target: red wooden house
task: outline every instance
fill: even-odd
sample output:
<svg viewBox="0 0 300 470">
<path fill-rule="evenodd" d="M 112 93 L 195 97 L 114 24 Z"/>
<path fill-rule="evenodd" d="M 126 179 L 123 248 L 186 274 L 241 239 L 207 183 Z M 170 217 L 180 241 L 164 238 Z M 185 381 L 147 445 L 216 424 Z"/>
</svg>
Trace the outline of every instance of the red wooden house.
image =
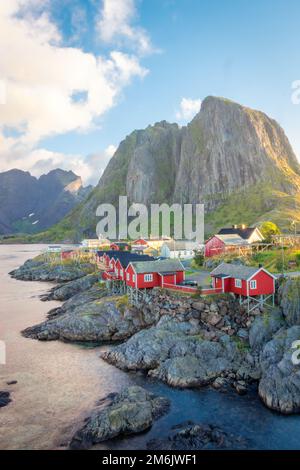
<svg viewBox="0 0 300 470">
<path fill-rule="evenodd" d="M 147 247 L 148 246 L 148 242 L 144 239 L 143 238 L 139 238 L 139 239 L 134 240 L 132 243 L 133 246 L 137 245 L 138 246 L 143 246 Z"/>
<path fill-rule="evenodd" d="M 260 296 L 260 303 L 265 298 L 269 296 L 274 296 L 275 290 L 275 276 L 262 267 L 250 267 L 242 265 L 238 265 L 225 263 L 221 263 L 218 267 L 214 269 L 211 273 L 213 284 L 213 288 L 220 290 L 221 293 L 232 293 L 241 297 L 245 297 L 254 299 Z"/>
<path fill-rule="evenodd" d="M 110 250 L 121 251 L 129 251 L 130 249 L 130 245 L 128 243 L 124 242 L 112 242 L 110 246 Z"/>
<path fill-rule="evenodd" d="M 105 272 L 103 274 L 103 279 L 124 280 L 125 274 L 124 276 L 125 270 L 131 261 L 152 261 L 155 259 L 148 255 L 141 255 L 127 251 L 113 251 L 103 252 L 104 253 L 99 252 L 99 260 L 105 264 L 106 268 Z"/>
<path fill-rule="evenodd" d="M 65 260 L 70 259 L 74 259 L 76 256 L 76 251 L 72 249 L 66 249 L 62 251 L 61 252 L 61 259 Z"/>
<path fill-rule="evenodd" d="M 154 261 L 154 258 L 148 255 L 140 255 L 133 253 L 126 253 L 126 255 L 124 256 L 117 256 L 114 264 L 114 268 L 115 274 L 119 280 L 125 280 L 125 271 L 128 266 L 130 262 L 139 261 L 137 262 L 146 261 Z"/>
<path fill-rule="evenodd" d="M 239 248 L 244 249 L 251 245 L 238 234 L 216 234 L 208 239 L 205 243 L 204 256 L 206 257 L 210 257 L 214 256 L 219 255 L 227 251 L 235 251 L 239 249 Z"/>
<path fill-rule="evenodd" d="M 171 259 L 165 260 L 143 261 L 134 261 L 130 263 L 125 271 L 125 279 L 126 285 L 133 288 L 142 289 L 158 287 L 164 287 L 165 284 L 172 285 L 176 285 L 180 283 L 184 280 L 184 268 L 182 264 L 179 260 Z"/>
</svg>

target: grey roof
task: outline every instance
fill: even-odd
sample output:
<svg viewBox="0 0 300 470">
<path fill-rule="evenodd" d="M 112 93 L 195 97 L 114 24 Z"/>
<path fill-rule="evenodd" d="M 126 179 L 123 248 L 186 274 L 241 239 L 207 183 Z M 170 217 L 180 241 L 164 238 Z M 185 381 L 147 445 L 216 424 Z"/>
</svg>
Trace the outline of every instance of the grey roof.
<svg viewBox="0 0 300 470">
<path fill-rule="evenodd" d="M 164 259 L 166 260 L 144 261 L 135 261 L 131 263 L 136 273 L 150 273 L 154 272 L 159 273 L 165 273 L 169 272 L 184 271 L 184 268 L 182 264 L 179 260 L 171 259 Z"/>
<path fill-rule="evenodd" d="M 261 268 L 256 267 L 252 267 L 241 265 L 232 264 L 226 263 L 222 263 L 210 273 L 212 274 L 210 275 L 223 277 L 228 276 L 238 279 L 246 280 L 253 276 L 256 272 L 260 270 Z"/>
<path fill-rule="evenodd" d="M 248 245 L 248 242 L 245 240 L 240 236 L 236 234 L 216 234 L 215 236 L 221 240 L 226 244 L 224 245 Z"/>
<path fill-rule="evenodd" d="M 232 227 L 230 228 L 223 228 L 219 230 L 218 235 L 223 235 L 236 234 L 238 235 L 245 240 L 248 240 L 253 233 L 257 228 L 258 227 L 251 227 L 239 228 Z"/>
</svg>

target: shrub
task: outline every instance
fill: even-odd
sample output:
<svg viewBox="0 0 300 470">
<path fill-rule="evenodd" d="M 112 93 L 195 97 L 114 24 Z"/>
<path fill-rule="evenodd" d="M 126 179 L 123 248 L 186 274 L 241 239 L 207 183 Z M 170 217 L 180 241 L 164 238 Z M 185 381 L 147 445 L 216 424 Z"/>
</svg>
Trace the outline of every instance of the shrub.
<svg viewBox="0 0 300 470">
<path fill-rule="evenodd" d="M 204 262 L 204 256 L 202 252 L 198 251 L 197 253 L 196 251 L 193 259 L 193 264 L 196 266 L 203 266 Z"/>
<path fill-rule="evenodd" d="M 267 242 L 271 241 L 272 235 L 278 235 L 280 234 L 280 230 L 278 226 L 274 223 L 270 221 L 266 221 L 262 223 L 260 227 L 260 230 L 264 238 Z"/>
<path fill-rule="evenodd" d="M 119 297 L 116 301 L 116 306 L 123 314 L 126 308 L 127 308 L 129 304 L 128 295 L 123 295 L 125 296 Z"/>
</svg>

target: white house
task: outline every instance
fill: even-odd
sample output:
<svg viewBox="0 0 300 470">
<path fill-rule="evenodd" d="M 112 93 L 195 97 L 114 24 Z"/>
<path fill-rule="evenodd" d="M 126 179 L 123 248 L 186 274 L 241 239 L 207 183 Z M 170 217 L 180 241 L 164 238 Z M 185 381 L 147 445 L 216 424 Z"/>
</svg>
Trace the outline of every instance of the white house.
<svg viewBox="0 0 300 470">
<path fill-rule="evenodd" d="M 228 228 L 223 228 L 218 232 L 217 236 L 222 235 L 236 235 L 240 237 L 246 242 L 249 244 L 260 242 L 261 242 L 265 239 L 264 238 L 258 227 L 249 227 L 245 225 L 237 226 L 239 225 L 233 225 L 232 227 Z"/>
<path fill-rule="evenodd" d="M 160 256 L 173 259 L 177 258 L 184 259 L 189 259 L 194 257 L 194 250 L 199 249 L 199 245 L 195 242 L 187 241 L 184 240 L 180 241 L 172 241 L 164 242 L 161 248 L 160 252 Z"/>
</svg>

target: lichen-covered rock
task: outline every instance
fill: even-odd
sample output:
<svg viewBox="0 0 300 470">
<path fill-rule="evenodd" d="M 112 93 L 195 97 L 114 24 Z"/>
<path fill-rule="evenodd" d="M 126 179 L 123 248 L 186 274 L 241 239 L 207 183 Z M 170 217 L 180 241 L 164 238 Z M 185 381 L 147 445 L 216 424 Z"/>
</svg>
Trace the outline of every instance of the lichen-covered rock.
<svg viewBox="0 0 300 470">
<path fill-rule="evenodd" d="M 87 448 L 94 444 L 122 435 L 126 435 L 139 433 L 151 427 L 153 422 L 168 410 L 169 406 L 169 400 L 155 395 L 138 386 L 132 386 L 125 389 L 119 393 L 110 395 L 100 402 L 100 408 L 95 410 L 87 420 L 85 425 L 73 437 L 70 444 L 71 449 Z"/>
<path fill-rule="evenodd" d="M 68 282 L 85 276 L 94 270 L 93 266 L 89 264 L 81 264 L 80 266 L 73 263 L 52 264 L 40 259 L 31 259 L 33 260 L 28 260 L 20 267 L 10 273 L 11 276 L 19 280 L 32 281 Z"/>
<path fill-rule="evenodd" d="M 237 371 L 243 362 L 245 354 L 239 350 L 235 342 L 230 340 L 228 336 L 223 334 L 218 341 L 211 341 L 203 340 L 200 334 L 196 335 L 191 324 L 184 322 L 178 322 L 176 318 L 162 317 L 156 325 L 146 330 L 141 331 L 133 336 L 126 342 L 102 353 L 104 359 L 122 369 L 129 370 L 147 370 L 151 376 L 164 381 L 170 385 L 184 388 L 207 385 L 223 373 L 227 373 L 233 370 Z"/>
<path fill-rule="evenodd" d="M 72 313 L 77 307 L 88 304 L 88 303 L 99 300 L 104 297 L 108 297 L 108 293 L 107 289 L 103 286 L 99 284 L 94 284 L 91 288 L 86 290 L 87 291 L 80 292 L 76 294 L 66 301 L 59 307 L 52 309 L 48 312 L 47 317 L 49 319 L 55 318 L 66 313 Z"/>
<path fill-rule="evenodd" d="M 275 333 L 282 327 L 285 325 L 284 318 L 279 310 L 274 310 L 271 312 L 267 311 L 263 314 L 256 317 L 250 328 L 249 333 L 249 343 L 252 350 L 256 351 L 260 351 L 266 342 L 270 340 Z"/>
<path fill-rule="evenodd" d="M 281 308 L 286 321 L 289 326 L 300 325 L 300 276 L 295 278 L 282 280 L 278 290 L 278 296 Z"/>
<path fill-rule="evenodd" d="M 187 422 L 173 427 L 170 435 L 166 438 L 150 440 L 147 444 L 147 448 L 150 450 L 179 450 L 183 451 L 200 450 L 245 449 L 248 443 L 245 439 L 227 433 L 223 430 L 216 426 L 208 424 L 195 424 L 191 422 Z"/>
<path fill-rule="evenodd" d="M 300 365 L 293 363 L 292 356 L 297 350 L 293 347 L 293 343 L 300 340 L 300 326 L 294 326 L 288 329 L 281 329 L 264 347 L 260 357 L 260 364 L 262 372 L 262 377 L 259 386 L 259 395 L 265 404 L 270 408 L 285 414 L 297 413 L 300 412 Z"/>
<path fill-rule="evenodd" d="M 98 281 L 100 276 L 97 274 L 89 274 L 85 276 L 63 284 L 64 285 L 59 285 L 50 290 L 50 292 L 42 296 L 41 295 L 41 300 L 45 301 L 56 300 L 61 301 L 65 301 L 69 299 L 75 295 L 81 292 L 85 291 L 89 289 Z"/>
<path fill-rule="evenodd" d="M 140 330 L 154 323 L 158 319 L 155 313 L 151 317 L 148 312 L 144 316 L 144 312 L 128 305 L 127 297 L 115 296 L 117 297 L 105 297 L 86 303 L 81 303 L 66 310 L 56 315 L 52 315 L 50 319 L 38 325 L 26 329 L 21 333 L 26 337 L 41 340 L 54 340 L 61 339 L 75 342 L 80 341 L 102 342 L 109 341 L 118 341 L 129 338 L 133 334 Z"/>
</svg>

